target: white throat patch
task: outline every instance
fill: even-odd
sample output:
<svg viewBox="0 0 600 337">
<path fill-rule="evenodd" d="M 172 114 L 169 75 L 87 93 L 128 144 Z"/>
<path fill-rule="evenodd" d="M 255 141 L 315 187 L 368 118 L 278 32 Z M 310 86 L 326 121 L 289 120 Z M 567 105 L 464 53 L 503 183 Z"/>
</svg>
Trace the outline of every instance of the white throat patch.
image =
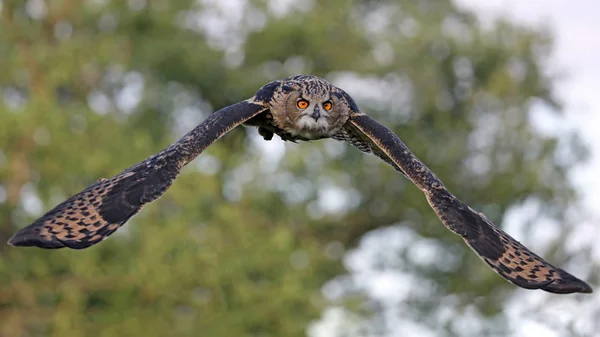
<svg viewBox="0 0 600 337">
<path fill-rule="evenodd" d="M 311 139 L 316 139 L 321 138 L 324 136 L 330 136 L 330 126 L 325 116 L 321 116 L 318 120 L 316 120 L 308 115 L 302 115 L 297 121 L 296 127 L 285 131 L 287 131 L 294 136 L 300 136 L 304 138 Z"/>
</svg>

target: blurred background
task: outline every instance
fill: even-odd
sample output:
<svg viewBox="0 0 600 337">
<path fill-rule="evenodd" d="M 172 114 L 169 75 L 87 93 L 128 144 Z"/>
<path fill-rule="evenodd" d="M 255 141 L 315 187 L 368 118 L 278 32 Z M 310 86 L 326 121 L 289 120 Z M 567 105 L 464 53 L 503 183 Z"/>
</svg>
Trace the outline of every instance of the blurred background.
<svg viewBox="0 0 600 337">
<path fill-rule="evenodd" d="M 0 244 L 0 336 L 314 336 L 600 336 L 599 223 L 600 119 L 597 86 L 600 76 L 599 5 L 593 0 L 460 1 L 286 0 L 0 0 L 0 243 L 69 196 L 100 178 L 111 176 L 167 146 L 215 110 L 249 97 L 266 82 L 300 73 L 319 75 L 346 90 L 366 112 L 395 131 L 455 194 L 539 254 L 592 284 L 596 294 L 563 296 L 517 288 L 495 274 L 436 218 L 420 191 L 378 159 L 333 140 L 296 144 L 262 140 L 253 128 L 237 128 L 192 162 L 168 191 L 105 242 L 83 251 L 19 249 Z"/>
</svg>

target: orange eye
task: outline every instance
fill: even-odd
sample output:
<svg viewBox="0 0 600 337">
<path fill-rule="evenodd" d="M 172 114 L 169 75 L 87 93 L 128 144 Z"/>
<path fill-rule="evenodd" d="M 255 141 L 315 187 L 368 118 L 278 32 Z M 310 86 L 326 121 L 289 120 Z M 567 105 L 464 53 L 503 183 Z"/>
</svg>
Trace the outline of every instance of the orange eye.
<svg viewBox="0 0 600 337">
<path fill-rule="evenodd" d="M 309 106 L 309 102 L 307 100 L 301 99 L 297 102 L 297 107 L 301 109 L 305 109 Z"/>
<path fill-rule="evenodd" d="M 331 110 L 332 108 L 332 103 L 330 101 L 326 101 L 328 102 L 323 103 L 323 108 L 327 111 Z"/>
</svg>

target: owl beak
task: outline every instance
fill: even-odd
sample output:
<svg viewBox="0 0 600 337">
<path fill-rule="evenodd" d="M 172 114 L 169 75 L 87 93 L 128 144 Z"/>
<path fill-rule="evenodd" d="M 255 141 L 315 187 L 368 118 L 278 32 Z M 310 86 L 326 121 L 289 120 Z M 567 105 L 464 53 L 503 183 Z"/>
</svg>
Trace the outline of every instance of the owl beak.
<svg viewBox="0 0 600 337">
<path fill-rule="evenodd" d="M 321 117 L 320 108 L 319 110 L 318 106 L 315 106 L 315 107 L 311 115 L 310 115 L 316 122 Z"/>
</svg>

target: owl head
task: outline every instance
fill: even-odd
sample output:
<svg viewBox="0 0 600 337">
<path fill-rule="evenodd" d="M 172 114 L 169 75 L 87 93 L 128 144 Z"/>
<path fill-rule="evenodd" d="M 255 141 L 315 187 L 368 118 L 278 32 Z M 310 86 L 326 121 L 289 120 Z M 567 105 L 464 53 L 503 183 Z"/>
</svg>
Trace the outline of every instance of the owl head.
<svg viewBox="0 0 600 337">
<path fill-rule="evenodd" d="M 275 126 L 294 137 L 303 138 L 309 140 L 330 137 L 341 129 L 348 119 L 350 111 L 347 103 L 340 94 L 340 90 L 323 79 L 314 76 L 304 75 L 299 75 L 283 79 L 274 93 L 269 105 Z"/>
</svg>

